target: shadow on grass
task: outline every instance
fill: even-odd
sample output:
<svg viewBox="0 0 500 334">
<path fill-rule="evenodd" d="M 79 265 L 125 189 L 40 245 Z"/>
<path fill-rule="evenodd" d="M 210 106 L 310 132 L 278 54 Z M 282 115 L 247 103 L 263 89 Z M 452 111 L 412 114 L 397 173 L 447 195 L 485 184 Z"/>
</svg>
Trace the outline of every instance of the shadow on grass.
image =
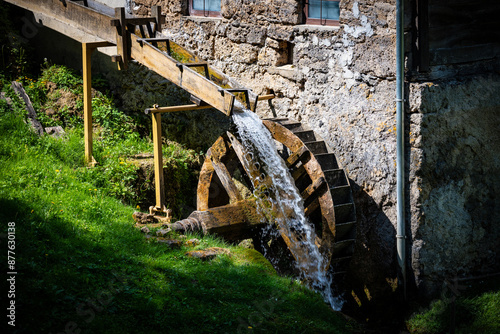
<svg viewBox="0 0 500 334">
<path fill-rule="evenodd" d="M 105 224 L 104 230 L 96 231 L 75 225 L 72 221 L 53 215 L 49 217 L 32 212 L 33 203 L 14 198 L 0 200 L 0 221 L 16 223 L 16 333 L 215 333 L 239 333 L 267 331 L 289 333 L 339 333 L 345 331 L 345 321 L 325 305 L 320 296 L 291 281 L 269 273 L 264 266 L 236 264 L 233 256 L 222 256 L 211 262 L 204 262 L 186 257 L 186 248 L 172 250 L 161 244 L 147 242 L 139 232 L 132 228 L 131 218 L 125 213 Z M 221 245 L 220 240 L 201 241 L 210 245 Z M 36 198 L 32 201 L 49 201 L 46 199 Z"/>
</svg>

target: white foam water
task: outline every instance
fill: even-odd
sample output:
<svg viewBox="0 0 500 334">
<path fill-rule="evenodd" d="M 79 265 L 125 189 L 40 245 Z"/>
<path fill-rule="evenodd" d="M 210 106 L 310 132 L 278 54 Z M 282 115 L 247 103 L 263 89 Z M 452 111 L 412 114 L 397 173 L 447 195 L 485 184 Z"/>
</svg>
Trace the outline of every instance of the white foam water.
<svg viewBox="0 0 500 334">
<path fill-rule="evenodd" d="M 314 290 L 319 291 L 334 310 L 340 310 L 343 303 L 341 298 L 333 296 L 331 289 L 331 279 L 324 270 L 324 261 L 315 242 L 316 235 L 304 212 L 303 200 L 284 161 L 279 154 L 275 143 L 270 133 L 256 114 L 247 110 L 233 113 L 233 119 L 246 152 L 247 159 L 257 166 L 261 172 L 260 176 L 253 177 L 249 175 L 254 187 L 254 194 L 258 202 L 258 208 L 264 216 L 273 218 L 276 222 L 279 229 L 292 239 L 292 231 L 295 236 L 300 235 L 301 239 L 299 243 L 292 243 L 290 250 L 296 259 L 297 265 L 305 279 Z M 280 233 L 275 229 L 271 228 L 276 233 Z"/>
</svg>

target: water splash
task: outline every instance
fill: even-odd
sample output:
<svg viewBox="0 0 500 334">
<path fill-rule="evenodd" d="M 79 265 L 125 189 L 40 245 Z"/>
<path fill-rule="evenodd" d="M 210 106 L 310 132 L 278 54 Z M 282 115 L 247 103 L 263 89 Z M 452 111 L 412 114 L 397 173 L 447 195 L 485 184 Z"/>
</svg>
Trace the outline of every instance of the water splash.
<svg viewBox="0 0 500 334">
<path fill-rule="evenodd" d="M 324 270 L 324 261 L 315 242 L 316 235 L 312 227 L 308 222 L 304 212 L 303 200 L 292 178 L 284 161 L 280 156 L 275 143 L 270 133 L 257 115 L 249 110 L 233 113 L 233 119 L 245 150 L 246 163 L 255 165 L 261 172 L 253 176 L 249 175 L 254 187 L 254 195 L 257 199 L 258 210 L 267 218 L 271 217 L 277 224 L 278 230 L 269 225 L 268 232 L 280 233 L 291 239 L 295 239 L 300 236 L 299 242 L 292 242 L 289 247 L 296 260 L 297 265 L 305 279 L 313 289 L 320 292 L 334 310 L 340 310 L 344 302 L 338 297 L 333 296 L 331 289 L 331 279 Z"/>
</svg>

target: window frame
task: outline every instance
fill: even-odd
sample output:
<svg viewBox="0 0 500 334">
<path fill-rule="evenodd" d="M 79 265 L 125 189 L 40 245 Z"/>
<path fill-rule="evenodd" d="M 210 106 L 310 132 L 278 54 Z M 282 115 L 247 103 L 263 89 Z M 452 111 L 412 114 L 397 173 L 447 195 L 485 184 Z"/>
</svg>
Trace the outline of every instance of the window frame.
<svg viewBox="0 0 500 334">
<path fill-rule="evenodd" d="M 315 25 L 330 26 L 340 26 L 339 20 L 326 19 L 320 18 L 309 18 L 309 0 L 306 0 L 304 4 L 304 6 L 305 24 Z M 336 2 L 340 4 L 340 0 L 319 0 L 322 1 Z M 322 2 L 320 10 L 322 11 Z"/>
<path fill-rule="evenodd" d="M 198 10 L 193 9 L 193 0 L 189 0 L 188 8 L 189 12 L 189 15 L 193 16 L 210 17 L 221 17 L 221 13 L 220 11 Z M 205 2 L 207 0 L 203 0 L 205 4 Z"/>
</svg>

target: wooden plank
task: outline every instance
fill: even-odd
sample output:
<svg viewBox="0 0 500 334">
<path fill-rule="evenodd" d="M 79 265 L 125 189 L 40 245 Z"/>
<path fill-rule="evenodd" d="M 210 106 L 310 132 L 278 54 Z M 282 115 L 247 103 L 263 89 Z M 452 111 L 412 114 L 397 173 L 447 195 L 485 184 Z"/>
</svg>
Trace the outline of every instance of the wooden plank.
<svg viewBox="0 0 500 334">
<path fill-rule="evenodd" d="M 275 97 L 275 95 L 273 94 L 268 94 L 266 95 L 259 95 L 258 97 L 258 101 L 267 100 L 274 99 Z"/>
<path fill-rule="evenodd" d="M 145 109 L 145 114 L 156 113 L 182 112 L 197 110 L 213 108 L 212 106 L 208 105 L 203 105 L 189 104 L 191 105 L 173 106 L 165 107 L 153 108 L 149 108 Z"/>
<path fill-rule="evenodd" d="M 323 177 L 319 177 L 321 178 L 316 179 L 314 183 L 310 184 L 303 192 L 302 190 L 301 196 L 304 200 L 304 202 L 308 202 L 310 197 L 321 187 L 327 184 L 324 178 Z"/>
<path fill-rule="evenodd" d="M 234 104 L 234 95 L 228 92 L 224 92 L 222 93 L 219 91 L 220 87 L 188 67 L 183 69 L 180 86 L 181 87 L 190 93 L 200 98 L 217 109 L 229 116 L 232 112 Z M 230 98 L 227 102 L 225 97 Z"/>
<path fill-rule="evenodd" d="M 98 42 L 82 43 L 83 76 L 83 89 L 84 111 L 84 132 L 85 154 L 85 163 L 89 165 L 94 165 L 96 162 L 93 156 L 93 127 L 92 112 L 91 79 L 91 56 L 95 48 L 112 46 L 114 44 L 103 40 L 102 42 Z"/>
<path fill-rule="evenodd" d="M 478 45 L 462 47 L 446 48 L 432 50 L 430 63 L 433 65 L 466 63 L 475 61 L 493 59 L 496 57 L 500 56 L 500 44 L 485 44 L 483 45 Z"/>
<path fill-rule="evenodd" d="M 150 43 L 157 42 L 166 42 L 170 40 L 169 38 L 138 38 L 137 41 L 141 43 L 142 42 L 146 42 Z"/>
<path fill-rule="evenodd" d="M 116 28 L 116 42 L 118 55 L 120 55 L 122 59 L 118 63 L 120 69 L 127 69 L 130 56 L 129 51 L 129 33 L 128 33 L 125 21 L 126 21 L 125 16 L 125 8 L 121 7 L 115 9 L 115 16 L 120 24 Z"/>
<path fill-rule="evenodd" d="M 131 57 L 137 61 L 153 70 L 160 75 L 164 77 L 176 85 L 180 85 L 180 79 L 181 75 L 180 70 L 176 67 L 177 62 L 176 60 L 165 54 L 157 48 L 148 43 L 142 43 L 143 45 L 137 41 L 138 37 L 134 35 L 131 35 Z"/>
<path fill-rule="evenodd" d="M 143 18 L 127 18 L 126 21 L 125 26 L 126 24 L 139 25 L 146 25 L 150 23 L 155 23 L 156 19 L 152 17 L 145 17 Z M 120 18 L 116 18 L 112 20 L 111 21 L 111 25 L 114 26 L 118 26 L 122 25 L 122 22 Z M 119 7 L 114 9 L 122 8 L 124 7 Z"/>
<path fill-rule="evenodd" d="M 297 163 L 304 160 L 309 157 L 310 152 L 304 144 L 303 146 L 301 146 L 287 158 L 286 163 L 286 164 L 288 168 L 292 168 Z"/>
<path fill-rule="evenodd" d="M 136 35 L 131 34 L 131 57 L 170 81 L 184 89 L 193 95 L 198 97 L 213 107 L 230 116 L 234 103 L 234 95 L 228 92 L 222 93 L 219 91 L 220 87 L 213 82 L 189 68 L 184 66 L 182 70 L 177 66 L 178 62 L 149 43 L 143 42 L 141 46 Z"/>
<path fill-rule="evenodd" d="M 269 178 L 266 174 L 265 180 L 260 179 L 261 172 L 258 168 L 245 157 L 246 153 L 244 147 L 232 133 L 228 132 L 227 131 L 227 135 L 233 149 L 246 172 L 252 180 L 257 180 L 259 177 L 260 181 L 257 183 L 262 184 L 270 184 Z M 255 186 L 258 187 L 258 185 Z"/>
<path fill-rule="evenodd" d="M 161 31 L 161 27 L 165 24 L 165 16 L 161 14 L 161 6 L 156 5 L 151 7 L 151 16 L 155 18 L 156 19 L 155 29 L 156 32 L 160 32 Z"/>
<path fill-rule="evenodd" d="M 39 0 L 35 1 L 29 0 L 4 0 L 7 2 L 26 9 L 33 12 L 39 13 L 54 19 L 71 26 L 75 27 L 84 32 L 110 42 L 115 42 L 115 31 L 110 28 L 110 21 L 113 17 L 90 7 L 86 7 L 78 3 L 70 1 L 48 0 Z M 64 34 L 66 32 L 62 29 L 60 32 Z M 101 7 L 107 7 L 102 5 Z"/>
</svg>

